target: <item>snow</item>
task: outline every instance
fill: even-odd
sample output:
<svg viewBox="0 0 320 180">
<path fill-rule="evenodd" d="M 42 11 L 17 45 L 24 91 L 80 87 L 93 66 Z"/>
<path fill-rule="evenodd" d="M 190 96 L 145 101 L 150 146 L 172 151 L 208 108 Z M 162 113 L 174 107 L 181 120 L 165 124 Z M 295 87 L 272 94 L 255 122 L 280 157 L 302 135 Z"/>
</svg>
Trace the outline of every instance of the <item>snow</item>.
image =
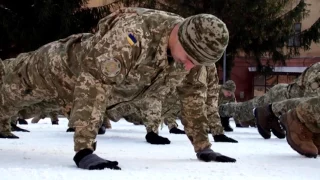
<svg viewBox="0 0 320 180">
<path fill-rule="evenodd" d="M 197 160 L 193 148 L 186 135 L 170 135 L 165 125 L 159 134 L 172 140 L 170 145 L 152 145 L 145 142 L 145 127 L 127 123 L 123 119 L 117 123 L 112 123 L 113 128 L 107 131 L 105 135 L 99 135 L 96 154 L 110 160 L 117 160 L 122 170 L 118 171 L 105 169 L 93 171 L 78 169 L 72 159 L 74 155 L 73 146 L 73 133 L 65 133 L 68 121 L 64 118 L 60 118 L 60 125 L 56 126 L 51 125 L 50 119 L 46 118 L 37 124 L 31 124 L 29 119 L 29 125 L 18 125 L 31 131 L 30 133 L 14 132 L 21 139 L 0 139 L 0 180 L 54 180 L 62 180 L 103 179 L 144 179 L 153 180 L 159 179 L 170 180 L 177 179 L 181 180 L 198 179 L 204 180 L 208 179 L 249 180 L 278 180 L 282 179 L 299 180 L 303 179 L 316 180 L 320 179 L 319 167 L 320 163 L 319 157 L 315 159 L 309 159 L 301 156 L 291 149 L 285 140 L 273 138 L 268 140 L 261 139 L 255 128 L 234 128 L 234 132 L 225 133 L 240 142 L 236 144 L 230 143 L 214 143 L 211 135 L 209 135 L 213 150 L 237 159 L 237 163 L 218 163 L 214 162 L 206 163 Z M 179 121 L 179 128 L 183 127 Z M 230 122 L 233 127 L 235 122 Z"/>
</svg>

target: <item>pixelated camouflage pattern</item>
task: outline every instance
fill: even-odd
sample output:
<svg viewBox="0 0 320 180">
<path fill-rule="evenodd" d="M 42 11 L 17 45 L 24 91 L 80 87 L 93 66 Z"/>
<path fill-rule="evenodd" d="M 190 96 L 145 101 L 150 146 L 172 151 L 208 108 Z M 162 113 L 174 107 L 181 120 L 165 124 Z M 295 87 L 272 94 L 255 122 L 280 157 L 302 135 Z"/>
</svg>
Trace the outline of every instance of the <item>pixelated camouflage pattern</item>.
<svg viewBox="0 0 320 180">
<path fill-rule="evenodd" d="M 234 93 L 235 93 L 236 87 L 236 85 L 234 81 L 230 80 L 227 81 L 223 84 L 221 88 L 226 89 L 224 90 L 230 91 Z"/>
<path fill-rule="evenodd" d="M 31 119 L 31 123 L 38 123 L 40 120 L 45 118 L 48 117 L 51 119 L 51 122 L 58 121 L 59 121 L 58 117 L 59 113 L 55 111 L 51 111 L 53 112 L 39 114 L 39 115 L 34 116 L 32 120 Z"/>
<path fill-rule="evenodd" d="M 217 109 L 219 87 L 218 82 L 217 72 L 215 66 L 206 67 L 202 66 L 195 66 L 190 72 L 184 80 L 181 86 L 177 87 L 177 91 L 179 95 L 181 102 L 181 121 L 184 126 L 184 129 L 188 137 L 193 145 L 196 152 L 211 147 L 211 144 L 208 139 L 207 128 L 209 121 L 215 120 L 220 123 L 220 118 Z"/>
<path fill-rule="evenodd" d="M 221 90 L 221 86 L 219 84 L 219 79 L 217 71 L 215 66 L 211 67 L 207 67 L 207 77 L 206 81 L 207 83 L 206 85 L 208 89 L 207 90 L 207 97 L 206 101 L 208 124 L 210 131 L 213 136 L 216 135 L 224 134 L 224 132 L 223 127 L 221 123 L 220 118 L 218 111 L 218 105 L 220 96 L 219 94 Z"/>
<path fill-rule="evenodd" d="M 301 98 L 300 103 L 297 105 L 296 110 L 297 115 L 300 121 L 306 125 L 309 129 L 311 131 L 314 133 L 320 133 L 320 105 L 319 107 L 320 101 L 320 96 L 314 96 L 316 97 L 306 98 Z"/>
<path fill-rule="evenodd" d="M 277 116 L 280 116 L 286 113 L 291 110 L 296 110 L 299 120 L 307 126 L 309 130 L 315 133 L 320 133 L 320 119 L 319 121 L 320 115 L 320 108 L 318 108 L 318 103 L 320 103 L 320 99 L 319 96 L 315 96 L 317 97 L 294 98 L 285 100 L 273 103 L 272 106 L 272 111 L 274 111 Z"/>
<path fill-rule="evenodd" d="M 302 97 L 304 92 L 303 92 L 302 88 L 295 83 L 287 84 L 281 83 L 274 86 L 267 92 L 263 95 L 262 96 L 258 96 L 248 101 L 242 102 L 224 104 L 219 106 L 219 114 L 223 117 L 233 117 L 241 122 L 242 121 L 248 121 L 254 119 L 254 116 L 252 110 L 256 107 L 258 107 L 263 106 L 267 104 L 292 98 L 301 97 Z"/>
<path fill-rule="evenodd" d="M 38 115 L 37 115 L 34 117 L 33 118 L 31 121 L 31 123 L 38 123 L 42 118 L 43 120 L 43 116 L 44 115 L 40 114 Z"/>
<path fill-rule="evenodd" d="M 11 123 L 13 119 L 9 118 L 10 119 L 4 119 L 0 121 L 0 134 L 5 135 L 3 136 L 8 136 L 13 135 L 11 132 Z"/>
<path fill-rule="evenodd" d="M 186 52 L 190 56 L 199 63 L 203 65 L 211 66 L 221 58 L 228 44 L 229 38 L 229 33 L 227 28 L 224 22 L 223 22 L 218 18 L 210 14 L 199 14 L 186 18 L 179 28 L 178 34 L 179 38 L 179 41 Z"/>
<path fill-rule="evenodd" d="M 23 57 L 19 56 L 13 60 L 14 65 L 12 71 L 8 71 L 2 78 L 3 82 L 1 87 L 0 96 L 1 105 L 0 110 L 1 122 L 7 118 L 15 115 L 22 109 L 31 105 L 56 100 L 59 107 L 71 110 L 70 120 L 75 128 L 74 138 L 75 150 L 89 149 L 94 150 L 95 139 L 105 111 L 117 105 L 131 101 L 138 102 L 142 99 L 148 99 L 151 103 L 142 106 L 141 111 L 145 117 L 152 122 L 161 117 L 162 102 L 171 89 L 180 84 L 187 73 L 182 63 L 168 61 L 167 56 L 168 41 L 170 33 L 175 25 L 182 22 L 183 18 L 174 14 L 160 11 L 138 8 L 123 8 L 100 20 L 98 25 L 99 29 L 95 34 L 77 34 L 45 45 Z M 182 95 L 182 118 L 189 137 L 197 151 L 207 148 L 211 146 L 202 124 L 207 122 L 204 106 L 204 99 L 206 95 L 206 80 L 205 66 L 194 84 L 188 84 L 187 90 Z M 128 42 L 128 34 L 133 35 L 137 41 L 133 44 Z"/>
<path fill-rule="evenodd" d="M 169 35 L 174 25 L 182 21 L 181 17 L 164 12 L 145 9 L 140 9 L 130 8 L 128 9 L 122 9 L 101 20 L 99 24 L 99 30 L 96 34 L 94 39 L 101 40 L 88 55 L 85 63 L 86 71 L 90 73 L 93 78 L 102 79 L 103 82 L 109 85 L 101 95 L 105 95 L 106 99 L 107 107 L 112 107 L 119 104 L 131 101 L 140 101 L 138 99 L 147 98 L 153 102 L 142 107 L 149 110 L 145 117 L 152 122 L 161 117 L 161 102 L 167 92 L 167 88 L 179 84 L 187 72 L 184 68 L 182 64 L 173 62 L 169 63 L 167 59 L 167 46 Z M 121 69 L 117 75 L 112 74 L 112 76 L 96 65 L 95 56 L 99 61 L 99 56 L 103 56 L 102 64 L 108 65 L 109 58 L 115 59 L 121 63 Z M 129 33 L 133 34 L 138 42 L 132 45 L 126 40 Z M 76 133 L 81 125 L 80 121 L 75 120 L 74 124 L 76 128 Z M 74 110 L 75 104 L 74 104 L 71 115 L 81 113 Z M 105 29 L 110 25 L 114 25 L 109 30 Z M 87 103 L 82 97 L 80 102 Z M 74 139 L 82 139 L 80 136 Z M 92 85 L 97 84 L 92 81 Z M 104 33 L 103 37 L 99 35 Z M 87 143 L 87 139 L 83 138 Z"/>
<path fill-rule="evenodd" d="M 309 67 L 302 73 L 301 77 L 297 83 L 301 88 L 302 89 L 304 90 L 303 97 L 312 97 L 319 96 L 320 94 L 320 86 L 319 88 L 320 82 L 320 62 L 318 62 Z"/>
<path fill-rule="evenodd" d="M 106 127 L 107 129 L 111 129 L 112 127 L 110 120 L 107 116 L 103 116 L 103 120 L 102 125 Z"/>
<path fill-rule="evenodd" d="M 320 62 L 319 62 L 312 65 L 305 70 L 294 82 L 289 85 L 290 89 L 289 90 L 289 95 L 290 95 L 288 99 L 293 98 L 299 98 L 294 100 L 283 101 L 283 99 L 280 99 L 272 104 L 272 109 L 275 115 L 279 116 L 289 110 L 297 106 L 299 99 L 304 102 L 305 98 L 314 97 L 320 96 L 320 86 L 319 88 L 320 80 Z"/>
<path fill-rule="evenodd" d="M 236 89 L 236 86 L 234 82 L 235 81 L 229 80 L 228 81 L 224 83 L 226 84 L 220 85 L 219 97 L 218 102 L 218 107 L 219 109 L 220 105 L 229 103 L 236 102 L 236 100 L 235 93 L 234 93 Z M 226 90 L 232 92 L 232 95 L 230 97 L 226 97 L 223 92 L 223 90 Z M 235 119 L 236 124 L 240 124 L 240 121 L 234 117 L 234 121 Z"/>
<path fill-rule="evenodd" d="M 290 110 L 296 108 L 300 103 L 301 102 L 306 100 L 310 98 L 291 98 L 293 99 L 288 99 L 276 102 L 273 103 L 271 108 L 272 108 L 273 113 L 278 117 L 286 113 Z"/>
<path fill-rule="evenodd" d="M 248 120 L 254 117 L 252 112 L 253 108 L 266 105 L 267 104 L 272 103 L 272 110 L 275 115 L 279 116 L 296 107 L 299 105 L 300 109 L 296 111 L 300 114 L 305 114 L 304 117 L 308 117 L 311 115 L 305 115 L 310 111 L 314 112 L 315 117 L 317 114 L 317 108 L 312 108 L 306 111 L 307 113 L 303 113 L 303 109 L 307 109 L 304 107 L 308 107 L 317 100 L 308 100 L 312 97 L 318 97 L 320 89 L 319 87 L 320 81 L 320 62 L 318 62 L 305 69 L 303 73 L 296 79 L 292 83 L 288 84 L 278 84 L 271 88 L 265 95 L 257 97 L 248 101 L 240 103 L 232 103 L 221 105 L 219 108 L 219 114 L 224 117 L 228 116 L 239 118 L 240 121 Z M 314 124 L 314 118 L 311 118 Z M 315 128 L 312 129 L 315 131 Z"/>
<path fill-rule="evenodd" d="M 175 95 L 174 97 L 171 95 L 167 95 L 166 98 L 162 104 L 162 108 L 161 117 L 152 122 L 146 118 L 145 119 L 145 115 L 141 112 L 143 104 L 150 104 L 151 102 L 147 98 L 136 102 L 127 103 L 120 106 L 116 106 L 113 108 L 108 110 L 107 113 L 111 120 L 116 122 L 117 121 L 122 117 L 126 117 L 124 118 L 129 122 L 136 124 L 141 124 L 141 123 L 145 125 L 147 132 L 151 132 L 152 131 L 156 133 L 158 133 L 161 122 L 164 121 L 168 126 L 169 130 L 174 127 L 177 127 L 176 118 L 177 116 L 170 118 L 169 117 L 168 113 L 171 113 L 171 111 L 175 112 L 178 110 L 169 108 L 176 104 L 177 99 Z M 169 93 L 172 94 L 173 91 Z M 166 119 L 163 118 L 166 117 Z"/>
<path fill-rule="evenodd" d="M 204 99 L 198 94 L 202 93 L 202 87 L 200 91 L 195 92 L 195 97 L 199 96 L 199 99 L 195 99 L 195 101 L 200 101 L 200 103 L 205 100 L 205 112 L 208 122 L 204 124 L 204 129 L 208 130 L 214 135 L 219 135 L 224 133 L 223 128 L 221 124 L 220 117 L 218 113 L 218 107 L 217 107 L 219 92 L 221 88 L 218 83 L 219 79 L 217 75 L 216 66 L 206 67 L 205 68 L 195 67 L 195 72 L 190 72 L 187 77 L 188 80 L 186 80 L 182 83 L 187 83 L 178 88 L 183 92 L 184 85 L 186 89 L 187 88 L 193 83 L 195 82 L 199 83 L 199 77 L 202 73 L 202 79 L 201 86 L 206 86 L 207 90 L 205 92 L 206 95 Z M 174 123 L 177 118 L 181 119 L 181 104 L 178 96 L 174 90 L 173 91 L 171 91 L 175 93 L 171 93 L 165 103 L 165 106 L 167 110 L 163 115 L 164 122 L 167 124 L 166 121 L 167 120 L 171 122 L 168 126 L 177 127 Z M 200 112 L 194 115 L 198 118 Z M 206 74 L 206 79 L 204 79 L 204 74 Z M 192 96 L 191 92 L 188 96 Z M 188 89 L 185 91 L 189 91 Z"/>
<path fill-rule="evenodd" d="M 229 97 L 224 96 L 223 89 L 224 89 L 222 85 L 220 85 L 218 104 L 218 106 L 222 105 L 223 104 L 234 102 L 236 101 L 235 95 L 233 92 L 232 95 Z"/>
<path fill-rule="evenodd" d="M 218 79 L 216 70 L 215 66 L 211 67 L 203 68 L 196 67 L 187 75 L 188 81 L 183 82 L 188 84 L 186 84 L 186 88 L 190 85 L 194 83 L 199 83 L 199 77 L 202 73 L 201 80 L 201 86 L 205 86 L 205 93 L 205 97 L 200 97 L 204 95 L 198 95 L 203 91 L 196 91 L 194 96 L 200 98 L 194 99 L 195 103 L 198 101 L 205 101 L 205 112 L 197 112 L 196 117 L 200 114 L 204 113 L 208 119 L 208 123 L 205 123 L 204 126 L 209 129 L 213 135 L 223 134 L 223 128 L 221 124 L 219 114 L 218 116 L 217 104 L 219 91 L 221 90 L 218 84 Z M 150 104 L 151 102 L 147 99 L 138 103 L 122 106 L 112 110 L 113 111 L 108 110 L 108 115 L 114 117 L 110 119 L 118 119 L 115 118 L 116 115 L 119 119 L 122 115 L 126 116 L 127 120 L 134 122 L 135 121 L 143 121 L 144 126 L 145 125 L 148 132 L 152 131 L 158 133 L 160 123 L 163 121 L 168 127 L 170 129 L 174 127 L 178 127 L 176 120 L 180 115 L 181 111 L 181 104 L 179 100 L 179 97 L 175 89 L 172 89 L 162 104 L 161 119 L 156 120 L 151 122 L 145 118 L 140 107 L 144 104 Z M 181 93 L 183 91 L 184 85 L 183 84 L 180 88 Z M 185 91 L 189 91 L 187 88 Z M 131 113 L 131 115 L 126 115 Z M 191 91 L 190 94 L 191 97 Z"/>
<path fill-rule="evenodd" d="M 219 106 L 219 114 L 223 117 L 233 117 L 241 122 L 242 121 L 248 121 L 254 119 L 253 111 L 252 110 L 256 107 L 262 106 L 269 103 L 275 102 L 279 100 L 284 100 L 288 98 L 288 84 L 278 84 L 274 86 L 267 92 L 267 93 L 261 96 L 256 97 L 248 101 L 242 102 L 224 104 Z"/>
<path fill-rule="evenodd" d="M 74 136 L 75 146 L 75 151 L 87 148 L 93 150 L 93 146 L 101 120 L 106 108 L 122 102 L 134 100 L 147 97 L 155 100 L 147 108 L 162 108 L 158 105 L 167 93 L 167 87 L 174 86 L 180 83 L 187 72 L 181 63 L 167 62 L 167 44 L 170 33 L 174 26 L 183 21 L 182 17 L 169 13 L 153 10 L 134 8 L 125 8 L 117 11 L 103 19 L 99 23 L 99 31 L 94 34 L 80 34 L 47 44 L 35 51 L 24 57 L 19 56 L 12 62 L 16 64 L 13 71 L 9 71 L 4 77 L 0 96 L 2 104 L 0 110 L 1 119 L 9 118 L 26 106 L 54 99 L 58 99 L 58 105 L 64 107 L 72 104 L 70 119 L 76 129 Z M 130 44 L 127 39 L 129 33 L 133 34 L 137 41 L 134 45 Z M 150 114 L 146 115 L 148 119 L 157 118 L 158 114 Z"/>
</svg>

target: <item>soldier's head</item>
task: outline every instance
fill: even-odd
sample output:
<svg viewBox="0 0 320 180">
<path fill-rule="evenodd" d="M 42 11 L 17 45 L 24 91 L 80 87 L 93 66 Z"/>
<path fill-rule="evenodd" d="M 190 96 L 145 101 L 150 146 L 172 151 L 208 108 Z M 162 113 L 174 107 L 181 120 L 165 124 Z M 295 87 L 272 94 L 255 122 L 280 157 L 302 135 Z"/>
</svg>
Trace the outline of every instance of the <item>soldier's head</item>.
<svg viewBox="0 0 320 180">
<path fill-rule="evenodd" d="M 236 85 L 234 81 L 230 80 L 226 81 L 222 86 L 222 88 L 221 86 L 224 96 L 228 97 L 232 96 L 235 92 L 236 88 Z"/>
<path fill-rule="evenodd" d="M 172 55 L 176 60 L 181 62 L 185 64 L 186 69 L 190 69 L 195 65 L 200 65 L 211 66 L 221 58 L 226 48 L 229 41 L 229 33 L 227 28 L 225 24 L 218 18 L 212 15 L 208 14 L 200 14 L 186 18 L 183 22 L 173 29 L 170 36 L 176 36 L 176 37 L 176 41 L 171 39 L 175 39 L 170 37 L 171 41 L 175 41 L 171 43 L 169 39 L 169 45 Z"/>
</svg>

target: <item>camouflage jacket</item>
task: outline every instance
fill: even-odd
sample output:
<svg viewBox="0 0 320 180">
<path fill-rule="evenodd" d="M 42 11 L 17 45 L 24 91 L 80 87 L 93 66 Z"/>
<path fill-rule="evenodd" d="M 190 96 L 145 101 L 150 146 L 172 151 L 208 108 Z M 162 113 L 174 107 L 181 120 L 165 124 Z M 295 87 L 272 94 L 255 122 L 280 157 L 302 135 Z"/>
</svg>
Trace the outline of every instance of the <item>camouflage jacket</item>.
<svg viewBox="0 0 320 180">
<path fill-rule="evenodd" d="M 144 106 L 149 109 L 161 107 L 161 103 L 172 86 L 179 84 L 188 72 L 184 69 L 183 65 L 174 61 L 168 61 L 168 56 L 167 52 L 169 36 L 174 26 L 184 20 L 181 17 L 173 14 L 160 11 L 138 8 L 124 8 L 113 13 L 99 22 L 99 31 L 86 42 L 82 43 L 86 55 L 82 62 L 81 70 L 76 82 L 74 94 L 75 98 L 71 115 L 71 120 L 76 121 L 83 118 L 83 114 L 90 113 L 98 107 L 97 113 L 113 107 L 122 103 L 133 101 L 138 101 L 145 98 L 152 99 L 153 106 Z M 147 117 L 150 120 L 161 117 L 161 110 L 159 115 Z M 86 95 L 91 92 L 95 92 L 91 98 Z M 84 111 L 82 107 L 89 107 Z M 93 104 L 98 106 L 94 108 Z"/>
</svg>

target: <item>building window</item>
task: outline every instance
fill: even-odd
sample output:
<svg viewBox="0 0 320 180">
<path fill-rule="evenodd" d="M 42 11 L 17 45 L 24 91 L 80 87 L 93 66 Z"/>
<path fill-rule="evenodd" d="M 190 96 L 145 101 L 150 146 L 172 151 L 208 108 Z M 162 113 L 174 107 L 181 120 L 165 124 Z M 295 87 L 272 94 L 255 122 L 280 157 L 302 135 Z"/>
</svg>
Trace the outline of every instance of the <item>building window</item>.
<svg viewBox="0 0 320 180">
<path fill-rule="evenodd" d="M 276 75 L 270 75 L 266 76 L 266 86 L 273 86 L 277 84 L 278 82 L 278 76 Z"/>
<path fill-rule="evenodd" d="M 280 83 L 284 83 L 288 84 L 295 80 L 297 77 L 298 79 L 299 74 L 287 73 L 289 74 L 275 74 L 266 76 L 264 75 L 258 75 L 258 74 L 254 76 L 254 84 L 253 89 L 254 93 L 254 97 L 263 95 L 270 90 L 273 86 L 278 84 Z"/>
<path fill-rule="evenodd" d="M 258 96 L 262 96 L 265 92 L 265 83 L 266 83 L 265 81 L 266 79 L 264 75 L 257 75 L 255 76 L 254 77 L 254 97 Z"/>
<path fill-rule="evenodd" d="M 263 75 L 258 75 L 254 76 L 254 85 L 257 86 L 264 86 L 265 84 L 265 76 Z"/>
<path fill-rule="evenodd" d="M 254 86 L 254 97 L 261 96 L 265 94 L 265 87 L 263 86 Z"/>
<path fill-rule="evenodd" d="M 290 39 L 288 41 L 288 47 L 300 47 L 301 45 L 301 35 L 300 37 L 301 31 L 301 23 L 295 23 L 294 26 L 294 35 L 290 37 Z"/>
</svg>

